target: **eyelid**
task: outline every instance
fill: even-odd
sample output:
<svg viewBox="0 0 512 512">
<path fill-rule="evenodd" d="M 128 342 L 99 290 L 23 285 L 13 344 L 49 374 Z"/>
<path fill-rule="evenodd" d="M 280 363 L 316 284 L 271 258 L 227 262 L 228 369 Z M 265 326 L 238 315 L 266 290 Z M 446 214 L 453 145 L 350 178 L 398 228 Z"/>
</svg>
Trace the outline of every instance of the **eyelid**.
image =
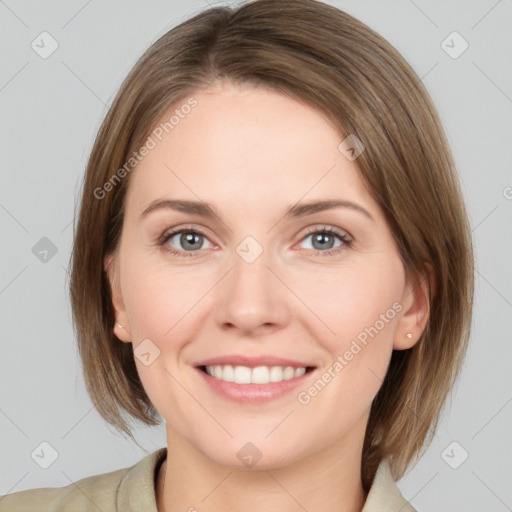
<svg viewBox="0 0 512 512">
<path fill-rule="evenodd" d="M 348 231 L 331 225 L 323 224 L 324 225 L 319 225 L 308 227 L 306 232 L 300 239 L 301 242 L 305 237 L 318 232 L 327 232 L 335 235 L 347 241 L 353 241 L 353 238 Z"/>
<path fill-rule="evenodd" d="M 350 246 L 353 241 L 353 237 L 346 230 L 330 225 L 322 224 L 324 225 L 316 225 L 306 228 L 306 232 L 301 235 L 298 241 L 295 245 L 303 241 L 309 236 L 316 233 L 326 233 L 338 237 L 342 243 L 341 246 L 323 251 L 312 249 L 301 249 L 304 250 L 311 250 L 317 253 L 329 255 L 343 249 L 340 248 Z M 204 237 L 213 245 L 218 247 L 223 244 L 217 244 L 211 240 L 205 229 L 190 224 L 179 227 L 170 228 L 162 233 L 162 235 L 158 238 L 157 243 L 161 246 L 165 245 L 173 237 L 184 232 L 193 232 Z M 200 255 L 205 249 L 201 249 L 196 251 L 185 251 L 173 248 L 171 249 L 164 249 L 168 252 L 179 254 L 185 254 L 191 256 Z"/>
<path fill-rule="evenodd" d="M 315 233 L 325 233 L 331 236 L 337 237 L 341 242 L 339 246 L 324 250 L 320 250 L 312 248 L 304 249 L 298 249 L 300 252 L 307 251 L 313 251 L 316 256 L 336 257 L 341 253 L 352 247 L 354 239 L 346 230 L 330 225 L 324 225 L 318 225 L 309 227 L 304 235 L 303 234 L 297 244 L 299 244 Z"/>
<path fill-rule="evenodd" d="M 179 234 L 185 232 L 193 232 L 205 237 L 214 245 L 219 245 L 211 240 L 211 236 L 207 234 L 207 230 L 201 227 L 197 227 L 197 225 L 184 225 L 180 227 L 178 226 L 164 231 L 158 238 L 158 242 L 162 244 Z"/>
</svg>

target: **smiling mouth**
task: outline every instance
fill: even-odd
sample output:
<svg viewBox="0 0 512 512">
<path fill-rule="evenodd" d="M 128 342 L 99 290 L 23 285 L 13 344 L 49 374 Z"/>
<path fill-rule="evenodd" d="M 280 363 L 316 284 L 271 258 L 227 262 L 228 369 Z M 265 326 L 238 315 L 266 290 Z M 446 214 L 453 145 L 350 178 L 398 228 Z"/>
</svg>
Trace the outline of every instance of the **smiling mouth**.
<svg viewBox="0 0 512 512">
<path fill-rule="evenodd" d="M 254 367 L 226 365 L 216 365 L 212 366 L 198 366 L 199 369 L 208 375 L 218 380 L 239 384 L 266 384 L 280 382 L 300 377 L 307 373 L 313 371 L 315 367 L 300 367 L 296 368 L 289 366 L 260 366 Z"/>
</svg>

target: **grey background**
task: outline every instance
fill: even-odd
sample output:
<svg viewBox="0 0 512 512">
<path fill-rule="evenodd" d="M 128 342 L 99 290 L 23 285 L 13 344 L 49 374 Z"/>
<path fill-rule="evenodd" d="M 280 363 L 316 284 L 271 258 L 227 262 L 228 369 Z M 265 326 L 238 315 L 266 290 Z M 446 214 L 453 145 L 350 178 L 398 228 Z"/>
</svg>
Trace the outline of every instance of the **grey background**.
<svg viewBox="0 0 512 512">
<path fill-rule="evenodd" d="M 0 214 L 2 258 L 0 269 L 1 344 L 0 371 L 0 495 L 36 487 L 63 486 L 84 477 L 129 466 L 166 443 L 164 425 L 152 428 L 138 425 L 135 430 L 140 447 L 124 439 L 98 416 L 85 391 L 72 329 L 66 279 L 70 251 L 75 198 L 95 134 L 122 80 L 145 49 L 167 30 L 208 5 L 202 1 L 57 1 L 37 2 L 0 0 L 1 68 L 0 72 L 1 142 Z M 444 411 L 433 442 L 419 463 L 398 483 L 403 493 L 419 511 L 512 511 L 512 438 L 511 331 L 512 295 L 512 232 L 511 113 L 512 109 L 511 0 L 453 1 L 402 0 L 382 1 L 327 1 L 360 19 L 388 39 L 413 66 L 431 94 L 442 118 L 458 167 L 473 230 L 476 252 L 476 299 L 470 348 L 462 373 Z M 444 51 L 440 43 L 455 30 L 469 43 L 469 48 L 455 60 Z M 30 46 L 42 31 L 48 31 L 60 47 L 44 60 Z M 48 469 L 42 469 L 30 456 L 46 440 L 59 456 Z M 58 252 L 43 263 L 31 250 L 44 236 L 51 240 Z M 460 465 L 466 451 L 470 456 Z"/>
</svg>

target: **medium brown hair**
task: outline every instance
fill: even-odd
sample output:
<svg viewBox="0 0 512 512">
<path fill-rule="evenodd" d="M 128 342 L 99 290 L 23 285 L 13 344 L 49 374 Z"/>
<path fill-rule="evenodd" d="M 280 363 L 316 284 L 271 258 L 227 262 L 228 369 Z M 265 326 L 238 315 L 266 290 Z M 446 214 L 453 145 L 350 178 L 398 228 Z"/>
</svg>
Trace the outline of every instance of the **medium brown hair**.
<svg viewBox="0 0 512 512">
<path fill-rule="evenodd" d="M 109 187 L 104 186 L 148 137 L 164 112 L 205 88 L 217 78 L 269 88 L 317 108 L 340 131 L 340 142 L 351 133 L 357 136 L 367 147 L 356 162 L 369 190 L 382 209 L 395 238 L 408 278 L 428 277 L 431 290 L 429 321 L 419 341 L 410 349 L 393 352 L 387 375 L 371 407 L 362 456 L 362 484 L 367 491 L 382 457 L 389 457 L 394 478 L 400 479 L 413 459 L 430 443 L 443 403 L 461 367 L 468 340 L 473 296 L 473 259 L 471 235 L 454 164 L 438 115 L 420 79 L 393 46 L 366 25 L 340 10 L 315 0 L 256 0 L 233 8 L 224 6 L 207 9 L 164 34 L 142 55 L 122 85 L 96 137 L 83 182 L 80 211 L 75 229 L 70 287 L 73 315 L 86 386 L 96 408 L 106 421 L 134 438 L 123 412 L 150 425 L 159 424 L 158 413 L 148 397 L 138 377 L 131 344 L 120 342 L 113 333 L 114 317 L 110 286 L 103 266 L 104 257 L 117 249 L 123 222 L 124 200 L 130 180 L 129 173 Z"/>
</svg>

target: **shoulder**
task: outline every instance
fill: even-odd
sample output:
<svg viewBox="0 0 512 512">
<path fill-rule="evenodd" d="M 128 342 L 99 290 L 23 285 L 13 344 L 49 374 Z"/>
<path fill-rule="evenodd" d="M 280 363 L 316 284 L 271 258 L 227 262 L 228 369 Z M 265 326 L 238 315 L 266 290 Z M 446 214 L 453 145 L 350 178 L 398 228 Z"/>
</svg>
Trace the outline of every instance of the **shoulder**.
<svg viewBox="0 0 512 512">
<path fill-rule="evenodd" d="M 407 500 L 402 495 L 392 475 L 389 467 L 389 463 L 387 459 L 383 459 L 378 468 L 364 506 L 362 512 L 394 512 L 398 510 L 402 512 L 417 512 Z"/>
<path fill-rule="evenodd" d="M 154 499 L 154 472 L 156 465 L 166 456 L 166 448 L 162 448 L 147 456 L 133 466 L 102 474 L 87 477 L 63 487 L 30 489 L 5 495 L 0 497 L 0 512 L 67 512 L 71 510 L 75 512 L 83 512 L 96 511 L 108 512 L 120 510 L 132 510 L 124 505 L 132 502 L 132 493 L 136 495 L 147 503 Z"/>
<path fill-rule="evenodd" d="M 115 498 L 120 484 L 128 469 L 128 468 L 107 473 L 88 477 L 64 487 L 31 489 L 6 495 L 0 498 L 0 512 L 42 511 L 55 512 L 63 510 L 67 507 L 72 507 L 75 512 L 101 509 L 105 511 L 115 510 Z"/>
</svg>

